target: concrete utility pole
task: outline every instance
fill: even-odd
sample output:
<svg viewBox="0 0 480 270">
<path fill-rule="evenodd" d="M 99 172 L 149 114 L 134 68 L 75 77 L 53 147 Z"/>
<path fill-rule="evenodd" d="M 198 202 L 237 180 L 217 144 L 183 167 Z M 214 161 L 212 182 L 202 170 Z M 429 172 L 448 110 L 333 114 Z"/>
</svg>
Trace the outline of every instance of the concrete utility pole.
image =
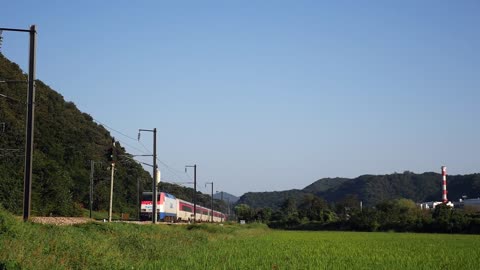
<svg viewBox="0 0 480 270">
<path fill-rule="evenodd" d="M 35 77 L 36 55 L 36 25 L 31 25 L 30 29 L 0 28 L 0 33 L 3 31 L 24 32 L 28 32 L 30 37 L 29 48 L 29 62 L 28 81 L 27 104 L 26 136 L 25 149 L 24 184 L 24 194 L 23 217 L 24 222 L 29 220 L 31 209 L 31 197 L 32 175 L 33 149 L 34 129 L 35 92 Z"/>
<path fill-rule="evenodd" d="M 113 193 L 114 179 L 115 163 L 112 162 L 111 165 L 111 181 L 110 194 L 109 211 L 108 221 L 111 222 L 112 220 L 112 213 L 113 197 Z"/>
<path fill-rule="evenodd" d="M 112 217 L 113 197 L 114 179 L 116 155 L 115 150 L 115 139 L 112 139 L 112 146 L 110 155 L 111 163 L 111 181 L 110 194 L 109 211 L 109 215 L 108 219 L 110 223 L 112 221 Z"/>
<path fill-rule="evenodd" d="M 190 165 L 185 166 L 185 173 L 187 170 L 187 168 L 192 167 L 194 168 L 194 186 L 193 201 L 194 207 L 193 212 L 194 210 L 194 215 L 193 222 L 196 223 L 196 191 L 197 193 L 196 184 L 196 170 L 197 166 L 196 164 L 192 165 L 194 166 Z"/>
</svg>

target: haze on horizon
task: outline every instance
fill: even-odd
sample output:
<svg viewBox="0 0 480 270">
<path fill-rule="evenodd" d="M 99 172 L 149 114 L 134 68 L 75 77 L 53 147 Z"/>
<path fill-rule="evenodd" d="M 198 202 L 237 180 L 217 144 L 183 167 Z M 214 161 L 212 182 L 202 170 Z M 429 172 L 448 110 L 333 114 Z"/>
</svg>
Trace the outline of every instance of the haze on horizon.
<svg viewBox="0 0 480 270">
<path fill-rule="evenodd" d="M 193 172 L 183 173 L 184 165 L 198 164 L 198 190 L 209 194 L 209 187 L 204 187 L 205 182 L 214 180 L 216 189 L 239 195 L 249 191 L 276 191 L 304 187 L 323 177 L 356 177 L 363 174 L 384 174 L 408 170 L 418 173 L 429 171 L 440 172 L 440 166 L 447 165 L 449 174 L 477 173 L 480 162 L 480 127 L 476 118 L 480 112 L 480 29 L 480 2 L 474 0 L 456 1 L 340 1 L 261 1 L 185 1 L 181 2 L 147 1 L 136 3 L 129 1 L 84 1 L 77 3 L 57 1 L 20 1 L 2 2 L 0 22 L 1 27 L 24 28 L 36 23 L 38 30 L 37 77 L 98 121 L 128 136 L 110 131 L 131 154 L 151 152 L 151 134 L 142 134 L 141 145 L 135 140 L 138 129 L 158 128 L 158 150 L 163 179 L 172 182 L 189 182 Z M 5 32 L 1 53 L 27 70 L 28 36 Z M 149 158 L 138 158 L 149 163 Z"/>
</svg>

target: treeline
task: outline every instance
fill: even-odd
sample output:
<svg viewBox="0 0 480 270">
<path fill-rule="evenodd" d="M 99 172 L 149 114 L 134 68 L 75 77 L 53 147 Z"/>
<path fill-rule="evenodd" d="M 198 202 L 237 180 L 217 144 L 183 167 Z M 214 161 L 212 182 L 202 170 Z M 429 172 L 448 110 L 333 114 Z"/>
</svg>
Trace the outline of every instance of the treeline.
<svg viewBox="0 0 480 270">
<path fill-rule="evenodd" d="M 297 189 L 273 192 L 250 192 L 243 195 L 237 203 L 246 204 L 254 208 L 262 208 L 269 207 L 275 210 L 279 209 L 284 200 L 288 198 L 295 198 L 296 201 L 301 201 L 306 194 L 312 194 L 323 198 L 329 202 L 337 202 L 341 200 L 348 194 L 356 194 L 365 206 L 374 206 L 379 203 L 389 200 L 401 198 L 406 198 L 415 201 L 433 201 L 441 199 L 441 181 L 442 177 L 440 173 L 429 172 L 418 174 L 412 172 L 406 171 L 405 172 L 382 175 L 362 175 L 358 177 L 350 179 L 346 178 L 326 178 L 318 180 L 306 187 L 300 190 Z M 447 180 L 448 184 L 448 197 L 456 201 L 463 196 L 476 197 L 480 195 L 480 174 L 459 175 L 449 175 Z"/>
<path fill-rule="evenodd" d="M 249 222 L 262 222 L 273 228 L 293 230 L 334 230 L 357 231 L 381 231 L 447 233 L 480 233 L 480 214 L 472 209 L 453 209 L 444 205 L 437 206 L 434 210 L 420 209 L 412 200 L 402 199 L 387 200 L 370 207 L 360 207 L 360 202 L 355 195 L 350 195 L 338 203 L 328 204 L 324 199 L 308 193 L 299 201 L 292 198 L 287 198 L 277 211 L 270 208 L 260 208 L 254 209 L 245 204 L 240 204 L 235 207 L 235 211 L 239 220 L 245 220 Z"/>
</svg>

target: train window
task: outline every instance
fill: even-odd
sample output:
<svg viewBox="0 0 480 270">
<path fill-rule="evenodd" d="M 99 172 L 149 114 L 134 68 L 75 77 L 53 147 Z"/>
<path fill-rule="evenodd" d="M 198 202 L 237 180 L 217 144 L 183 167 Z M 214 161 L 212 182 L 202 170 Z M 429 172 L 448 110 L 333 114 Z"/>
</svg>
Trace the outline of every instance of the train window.
<svg viewBox="0 0 480 270">
<path fill-rule="evenodd" d="M 152 197 L 152 192 L 143 192 L 142 195 L 142 201 L 152 201 L 153 195 Z M 160 193 L 158 193 L 157 196 L 157 202 L 161 201 L 160 200 Z"/>
<path fill-rule="evenodd" d="M 142 192 L 142 201 L 152 201 L 152 193 L 150 192 L 146 193 L 145 191 L 143 194 Z"/>
<path fill-rule="evenodd" d="M 186 205 L 183 205 L 181 209 L 183 210 L 181 211 L 192 212 L 193 212 L 193 208 Z"/>
</svg>

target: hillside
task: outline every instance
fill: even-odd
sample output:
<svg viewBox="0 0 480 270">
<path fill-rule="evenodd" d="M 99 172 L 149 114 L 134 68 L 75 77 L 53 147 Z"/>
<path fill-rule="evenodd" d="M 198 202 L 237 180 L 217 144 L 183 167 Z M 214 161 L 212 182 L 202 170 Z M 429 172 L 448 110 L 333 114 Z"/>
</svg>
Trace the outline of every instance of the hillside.
<svg viewBox="0 0 480 270">
<path fill-rule="evenodd" d="M 109 201 L 110 179 L 108 152 L 112 144 L 112 137 L 108 130 L 93 121 L 91 116 L 80 111 L 73 102 L 66 101 L 61 95 L 39 80 L 36 80 L 36 99 L 32 196 L 32 215 L 74 216 L 80 214 L 80 208 L 89 206 L 90 164 L 91 159 L 99 163 L 95 166 L 94 185 L 94 210 L 107 210 Z M 0 83 L 0 145 L 0 204 L 9 211 L 18 214 L 22 212 L 23 198 L 23 184 L 25 129 L 25 100 L 27 87 L 25 83 Z M 151 189 L 151 177 L 125 150 L 119 141 L 116 146 L 118 157 L 115 174 L 113 212 L 137 213 L 137 180 L 141 179 L 140 192 Z M 16 64 L 8 60 L 0 52 L 0 80 L 26 80 L 26 76 Z M 193 189 L 161 182 L 160 189 L 171 193 L 182 199 L 191 200 Z M 198 204 L 210 206 L 210 196 L 198 193 Z M 216 208 L 220 207 L 222 203 L 216 202 Z"/>
<path fill-rule="evenodd" d="M 338 202 L 344 199 L 348 196 L 354 195 L 366 205 L 374 205 L 382 201 L 391 199 L 404 198 L 411 199 L 415 201 L 429 201 L 441 199 L 441 175 L 436 173 L 431 172 L 420 174 L 416 174 L 409 172 L 401 173 L 397 173 L 386 175 L 363 175 L 353 179 L 343 178 L 329 178 L 321 179 L 315 182 L 301 190 L 291 190 L 275 192 L 250 192 L 243 195 L 237 203 L 244 203 L 249 205 L 254 208 L 268 207 L 276 209 L 281 205 L 286 198 L 293 198 L 298 202 L 302 199 L 304 195 L 310 193 L 321 197 L 330 202 Z M 456 201 L 464 195 L 471 197 L 476 197 L 480 196 L 480 174 L 472 174 L 468 175 L 456 175 L 448 176 L 448 199 Z"/>
<path fill-rule="evenodd" d="M 303 191 L 310 193 L 317 193 L 326 191 L 336 187 L 340 185 L 345 182 L 349 181 L 351 179 L 345 178 L 324 178 L 319 180 L 318 180 L 304 188 Z"/>
<path fill-rule="evenodd" d="M 110 180 L 109 176 L 107 156 L 108 149 L 111 147 L 112 137 L 104 127 L 95 123 L 91 116 L 78 110 L 74 103 L 65 101 L 63 97 L 39 80 L 36 80 L 36 99 L 32 196 L 32 215 L 76 215 L 82 205 L 88 207 L 90 175 L 90 160 L 102 163 L 96 166 L 94 181 L 94 209 L 103 210 L 107 209 Z M 0 98 L 0 121 L 6 127 L 2 130 L 0 145 L 0 203 L 11 212 L 20 213 L 23 202 L 23 182 L 25 107 L 26 83 L 1 83 L 0 93 L 11 98 Z M 119 158 L 116 168 L 114 210 L 120 212 L 134 212 L 137 195 L 137 179 L 143 179 L 144 184 L 150 181 L 150 175 L 138 164 L 133 162 L 120 143 L 117 147 Z M 25 76 L 17 65 L 0 54 L 0 78 L 7 80 L 27 80 Z"/>
<path fill-rule="evenodd" d="M 213 195 L 214 199 L 221 200 L 223 195 L 223 201 L 231 203 L 236 203 L 239 199 L 240 198 L 236 196 L 226 192 L 218 192 Z"/>
<path fill-rule="evenodd" d="M 306 194 L 310 193 L 300 190 L 293 189 L 293 190 L 282 191 L 266 192 L 250 192 L 243 194 L 237 202 L 237 204 L 246 204 L 253 208 L 261 208 L 268 207 L 274 209 L 279 208 L 282 203 L 288 198 L 294 198 L 298 203 Z"/>
</svg>

